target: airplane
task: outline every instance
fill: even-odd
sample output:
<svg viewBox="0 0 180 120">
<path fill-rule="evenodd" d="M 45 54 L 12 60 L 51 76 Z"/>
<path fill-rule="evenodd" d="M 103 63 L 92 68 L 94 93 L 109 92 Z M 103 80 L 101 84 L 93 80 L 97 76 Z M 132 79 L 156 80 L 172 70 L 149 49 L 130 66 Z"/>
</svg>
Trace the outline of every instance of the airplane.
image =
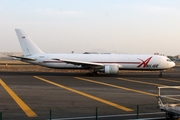
<svg viewBox="0 0 180 120">
<path fill-rule="evenodd" d="M 23 52 L 23 56 L 10 56 L 16 58 L 22 61 L 37 65 L 43 66 L 51 68 L 62 69 L 88 69 L 89 71 L 88 75 L 95 75 L 100 72 L 102 72 L 106 74 L 118 74 L 119 69 L 120 70 L 137 70 L 160 71 L 159 76 L 160 77 L 162 77 L 162 74 L 164 70 L 171 68 L 175 66 L 175 63 L 165 56 L 150 54 L 56 54 L 44 53 L 29 37 L 23 30 L 19 29 L 15 29 L 17 36 L 21 46 Z"/>
</svg>

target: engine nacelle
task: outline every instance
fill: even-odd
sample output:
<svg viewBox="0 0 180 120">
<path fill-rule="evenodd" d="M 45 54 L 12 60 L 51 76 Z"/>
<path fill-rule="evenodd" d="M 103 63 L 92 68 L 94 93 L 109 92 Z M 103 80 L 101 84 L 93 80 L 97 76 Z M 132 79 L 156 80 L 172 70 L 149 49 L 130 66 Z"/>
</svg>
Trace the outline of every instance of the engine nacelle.
<svg viewBox="0 0 180 120">
<path fill-rule="evenodd" d="M 119 65 L 114 64 L 112 65 L 106 65 L 104 69 L 104 72 L 107 74 L 118 74 L 119 69 Z"/>
</svg>

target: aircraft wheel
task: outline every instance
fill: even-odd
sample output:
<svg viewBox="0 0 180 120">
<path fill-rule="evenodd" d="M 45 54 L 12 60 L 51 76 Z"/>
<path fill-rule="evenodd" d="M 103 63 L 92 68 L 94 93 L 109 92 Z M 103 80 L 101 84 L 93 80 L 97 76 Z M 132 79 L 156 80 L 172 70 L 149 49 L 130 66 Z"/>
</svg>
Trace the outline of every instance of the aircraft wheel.
<svg viewBox="0 0 180 120">
<path fill-rule="evenodd" d="M 166 119 L 169 120 L 174 120 L 174 114 L 170 112 L 166 112 Z"/>
<path fill-rule="evenodd" d="M 87 73 L 88 77 L 89 76 L 93 75 L 91 73 Z"/>
<path fill-rule="evenodd" d="M 88 76 L 93 76 L 97 75 L 97 71 L 91 73 L 87 73 Z"/>
<path fill-rule="evenodd" d="M 96 75 L 97 75 L 97 71 L 95 71 L 91 74 Z"/>
<path fill-rule="evenodd" d="M 164 72 L 161 70 L 159 76 L 160 77 L 164 76 L 163 75 L 162 73 Z"/>
</svg>

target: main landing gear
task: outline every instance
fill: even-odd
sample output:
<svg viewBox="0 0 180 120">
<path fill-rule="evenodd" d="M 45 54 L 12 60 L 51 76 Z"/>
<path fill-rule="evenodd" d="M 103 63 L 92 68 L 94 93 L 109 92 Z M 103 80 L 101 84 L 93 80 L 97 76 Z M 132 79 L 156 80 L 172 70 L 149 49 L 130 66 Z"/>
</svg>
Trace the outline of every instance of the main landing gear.
<svg viewBox="0 0 180 120">
<path fill-rule="evenodd" d="M 164 76 L 162 75 L 163 71 L 164 70 L 160 70 L 159 78 L 160 77 Z"/>
<path fill-rule="evenodd" d="M 90 69 L 90 72 L 86 74 L 92 76 L 98 75 L 97 74 L 97 70 L 95 69 Z"/>
</svg>

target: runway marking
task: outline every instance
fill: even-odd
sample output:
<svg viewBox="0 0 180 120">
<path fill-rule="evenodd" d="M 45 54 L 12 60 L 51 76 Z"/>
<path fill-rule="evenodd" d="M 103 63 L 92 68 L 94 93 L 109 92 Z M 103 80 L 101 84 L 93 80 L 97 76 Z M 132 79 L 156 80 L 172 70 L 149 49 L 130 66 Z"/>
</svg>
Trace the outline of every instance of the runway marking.
<svg viewBox="0 0 180 120">
<path fill-rule="evenodd" d="M 37 76 L 33 76 L 36 78 L 43 81 L 48 83 L 59 87 L 67 90 L 81 95 L 92 99 L 103 103 L 114 107 L 128 112 L 133 111 L 132 109 L 125 107 L 109 101 L 99 98 L 83 92 L 70 88 L 57 83 L 51 81 Z"/>
<path fill-rule="evenodd" d="M 29 108 L 16 94 L 3 82 L 0 78 L 0 83 L 3 87 L 9 94 L 19 106 L 26 114 L 28 117 L 37 117 L 37 114 L 30 109 L 32 108 Z"/>
<path fill-rule="evenodd" d="M 146 82 L 141 81 L 128 79 L 122 78 L 117 78 L 117 79 L 131 82 L 135 82 L 138 83 L 152 85 L 161 87 L 159 86 L 168 86 L 166 85 L 159 84 Z"/>
<path fill-rule="evenodd" d="M 94 83 L 103 85 L 112 87 L 125 90 L 138 93 L 144 94 L 152 96 L 159 96 L 156 94 L 150 93 L 142 91 L 137 90 L 124 87 L 111 84 L 103 82 L 100 82 L 88 79 L 78 77 L 74 77 L 77 79 L 86 81 Z"/>
<path fill-rule="evenodd" d="M 175 80 L 171 80 L 162 78 L 159 78 L 159 80 L 171 82 L 175 82 L 180 83 L 180 81 Z"/>
</svg>

